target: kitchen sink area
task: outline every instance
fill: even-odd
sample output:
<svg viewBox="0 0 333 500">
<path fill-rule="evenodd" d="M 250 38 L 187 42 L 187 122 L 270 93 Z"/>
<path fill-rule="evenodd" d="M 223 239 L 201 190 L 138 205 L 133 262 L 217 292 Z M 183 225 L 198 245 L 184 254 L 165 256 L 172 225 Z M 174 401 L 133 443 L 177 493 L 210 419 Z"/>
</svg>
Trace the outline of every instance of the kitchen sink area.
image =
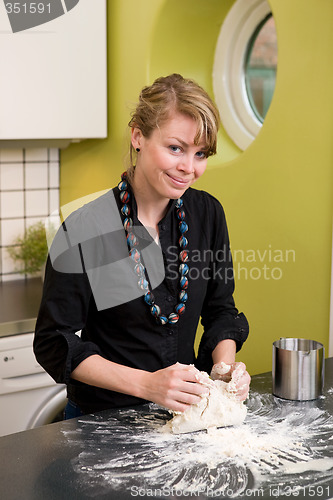
<svg viewBox="0 0 333 500">
<path fill-rule="evenodd" d="M 42 294 L 42 288 L 43 284 L 40 278 L 33 278 L 9 281 L 0 283 L 0 337 L 23 333 L 26 331 L 33 331 Z"/>
</svg>

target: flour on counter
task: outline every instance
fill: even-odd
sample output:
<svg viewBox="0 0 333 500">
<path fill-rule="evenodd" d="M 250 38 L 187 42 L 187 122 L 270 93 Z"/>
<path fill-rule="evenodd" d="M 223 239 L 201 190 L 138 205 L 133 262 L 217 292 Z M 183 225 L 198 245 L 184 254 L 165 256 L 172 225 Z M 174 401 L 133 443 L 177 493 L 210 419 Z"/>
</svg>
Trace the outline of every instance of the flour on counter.
<svg viewBox="0 0 333 500">
<path fill-rule="evenodd" d="M 168 413 L 151 404 L 147 413 L 139 417 L 134 409 L 125 410 L 121 422 L 115 418 L 94 420 L 84 417 L 80 419 L 80 439 L 82 443 L 82 451 L 72 462 L 78 486 L 84 495 L 94 497 L 111 494 L 117 491 L 127 491 L 130 495 L 131 488 L 171 490 L 182 492 L 183 496 L 176 494 L 180 499 L 204 491 L 232 492 L 231 497 L 245 498 L 247 489 L 267 488 L 267 496 L 274 485 L 290 485 L 301 488 L 321 484 L 332 476 L 333 458 L 333 442 L 328 439 L 332 436 L 333 417 L 310 403 L 295 404 L 281 400 L 270 395 L 251 392 L 246 404 L 248 411 L 244 424 L 238 427 L 211 428 L 203 431 L 177 435 L 164 431 Z M 66 432 L 66 440 L 78 439 L 77 433 Z"/>
<path fill-rule="evenodd" d="M 243 423 L 246 417 L 247 409 L 242 401 L 237 400 L 236 395 L 236 382 L 240 375 L 238 367 L 233 374 L 231 379 L 228 383 L 221 380 L 211 380 L 206 372 L 201 372 L 201 376 L 200 383 L 207 387 L 209 391 L 208 395 L 203 395 L 200 402 L 192 405 L 189 409 L 184 412 L 174 412 L 174 417 L 168 422 L 167 426 L 174 434 L 185 433 L 206 429 L 229 426 L 237 426 Z M 224 364 L 226 371 L 230 370 L 230 366 Z"/>
</svg>

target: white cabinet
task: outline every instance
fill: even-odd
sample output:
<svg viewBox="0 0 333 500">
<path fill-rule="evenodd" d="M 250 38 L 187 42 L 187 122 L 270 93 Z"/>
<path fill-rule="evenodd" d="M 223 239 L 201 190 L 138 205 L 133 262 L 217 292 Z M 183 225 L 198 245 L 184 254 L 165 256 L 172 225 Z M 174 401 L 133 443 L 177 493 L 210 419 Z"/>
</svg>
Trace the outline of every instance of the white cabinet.
<svg viewBox="0 0 333 500">
<path fill-rule="evenodd" d="M 23 31 L 13 33 L 4 4 L 0 2 L 0 59 L 1 63 L 0 86 L 0 148 L 29 140 L 61 147 L 70 141 L 74 141 L 90 138 L 104 138 L 107 134 L 107 74 L 106 51 L 106 0 L 79 0 L 71 10 L 66 11 L 66 3 L 62 1 L 65 13 L 59 17 L 39 26 Z"/>
</svg>

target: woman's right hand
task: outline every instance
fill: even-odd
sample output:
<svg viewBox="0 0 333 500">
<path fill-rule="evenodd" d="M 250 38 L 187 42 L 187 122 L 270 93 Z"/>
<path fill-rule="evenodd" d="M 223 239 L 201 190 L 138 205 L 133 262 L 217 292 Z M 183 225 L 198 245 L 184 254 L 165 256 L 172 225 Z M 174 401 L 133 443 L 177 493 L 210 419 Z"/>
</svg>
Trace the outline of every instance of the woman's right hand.
<svg viewBox="0 0 333 500">
<path fill-rule="evenodd" d="M 200 372 L 194 366 L 182 364 L 177 362 L 176 364 L 154 372 L 145 372 L 143 394 L 143 398 L 175 411 L 183 412 L 191 405 L 200 402 L 202 396 L 209 393 L 208 388 L 200 383 L 202 376 Z"/>
</svg>

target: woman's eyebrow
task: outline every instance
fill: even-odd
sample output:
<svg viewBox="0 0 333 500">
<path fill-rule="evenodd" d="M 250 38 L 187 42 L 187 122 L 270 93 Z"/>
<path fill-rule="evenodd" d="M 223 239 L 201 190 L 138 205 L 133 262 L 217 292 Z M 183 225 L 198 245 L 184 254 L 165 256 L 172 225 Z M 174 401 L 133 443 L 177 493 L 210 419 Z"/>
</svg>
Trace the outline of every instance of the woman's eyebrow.
<svg viewBox="0 0 333 500">
<path fill-rule="evenodd" d="M 184 146 L 188 146 L 188 144 L 184 141 L 181 139 L 177 137 L 169 137 L 169 139 L 175 140 L 177 141 Z"/>
<path fill-rule="evenodd" d="M 170 137 L 167 139 L 170 139 L 178 141 L 181 145 L 185 147 L 189 146 L 189 144 L 181 139 L 177 137 Z M 206 151 L 208 149 L 207 145 L 204 144 L 204 146 L 203 144 L 201 148 L 200 146 L 200 149 Z M 199 148 L 199 145 L 198 146 Z"/>
</svg>

